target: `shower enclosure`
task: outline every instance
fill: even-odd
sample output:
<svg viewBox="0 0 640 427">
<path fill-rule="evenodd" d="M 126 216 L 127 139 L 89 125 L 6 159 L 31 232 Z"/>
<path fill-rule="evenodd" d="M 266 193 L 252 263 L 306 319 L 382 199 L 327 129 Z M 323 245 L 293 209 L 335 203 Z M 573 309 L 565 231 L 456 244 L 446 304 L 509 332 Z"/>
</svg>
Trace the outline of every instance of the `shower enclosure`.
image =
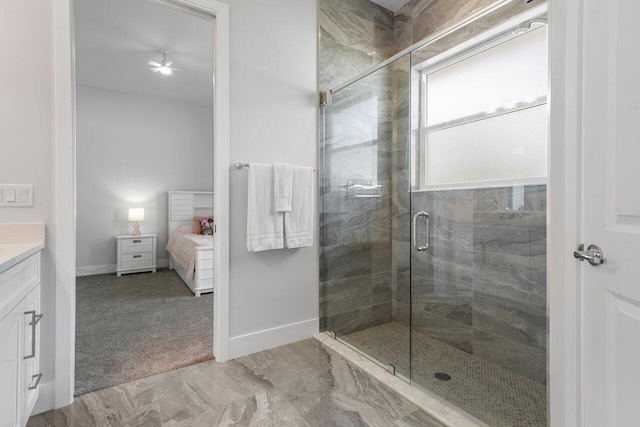
<svg viewBox="0 0 640 427">
<path fill-rule="evenodd" d="M 332 103 L 322 108 L 321 243 L 321 312 L 323 329 L 400 377 L 491 426 L 542 426 L 547 424 L 546 218 L 547 144 L 547 45 L 546 4 L 503 1 L 421 44 L 346 85 L 332 90 Z"/>
</svg>

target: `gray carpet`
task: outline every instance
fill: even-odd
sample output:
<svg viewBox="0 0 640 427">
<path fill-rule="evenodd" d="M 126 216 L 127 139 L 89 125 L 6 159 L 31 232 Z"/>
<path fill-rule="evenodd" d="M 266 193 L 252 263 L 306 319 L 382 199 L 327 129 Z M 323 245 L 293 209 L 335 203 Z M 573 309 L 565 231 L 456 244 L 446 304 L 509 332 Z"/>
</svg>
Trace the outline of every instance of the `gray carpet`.
<svg viewBox="0 0 640 427">
<path fill-rule="evenodd" d="M 196 298 L 175 272 L 168 270 L 159 270 L 156 274 L 147 273 L 126 275 L 119 278 L 114 274 L 83 277 L 77 278 L 76 299 L 76 376 L 75 395 L 80 395 L 214 358 L 211 353 L 212 343 L 213 293 Z"/>
</svg>

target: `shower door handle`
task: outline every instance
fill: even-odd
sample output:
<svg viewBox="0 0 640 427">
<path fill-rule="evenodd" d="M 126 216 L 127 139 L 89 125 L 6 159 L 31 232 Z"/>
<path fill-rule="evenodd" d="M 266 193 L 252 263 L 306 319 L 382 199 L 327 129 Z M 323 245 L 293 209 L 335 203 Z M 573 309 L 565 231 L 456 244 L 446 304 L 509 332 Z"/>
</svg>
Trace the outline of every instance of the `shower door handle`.
<svg viewBox="0 0 640 427">
<path fill-rule="evenodd" d="M 417 213 L 413 216 L 412 231 L 412 236 L 413 244 L 414 248 L 418 251 L 425 251 L 429 249 L 430 245 L 430 215 L 426 212 L 422 211 Z M 425 217 L 426 221 L 426 240 L 425 245 L 418 245 L 417 240 L 417 222 L 420 217 Z"/>
</svg>

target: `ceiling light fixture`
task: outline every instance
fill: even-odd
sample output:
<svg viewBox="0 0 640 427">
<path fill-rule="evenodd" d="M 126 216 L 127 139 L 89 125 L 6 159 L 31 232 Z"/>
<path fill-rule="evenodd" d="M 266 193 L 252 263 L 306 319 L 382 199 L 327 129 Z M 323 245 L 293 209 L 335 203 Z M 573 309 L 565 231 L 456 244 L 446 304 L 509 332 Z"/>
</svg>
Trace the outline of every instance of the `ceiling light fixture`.
<svg viewBox="0 0 640 427">
<path fill-rule="evenodd" d="M 160 49 L 163 55 L 162 64 L 154 61 L 149 61 L 148 64 L 152 66 L 151 70 L 155 73 L 159 72 L 164 75 L 173 75 L 173 71 L 184 71 L 170 66 L 174 63 L 172 62 L 167 62 L 167 56 L 169 52 L 165 49 Z"/>
</svg>

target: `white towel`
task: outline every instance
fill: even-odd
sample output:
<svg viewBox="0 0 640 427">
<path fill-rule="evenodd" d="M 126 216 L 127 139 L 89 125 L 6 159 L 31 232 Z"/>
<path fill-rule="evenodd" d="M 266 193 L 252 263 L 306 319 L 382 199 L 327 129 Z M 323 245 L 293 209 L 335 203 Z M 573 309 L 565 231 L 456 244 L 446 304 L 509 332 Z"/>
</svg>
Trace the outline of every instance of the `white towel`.
<svg viewBox="0 0 640 427">
<path fill-rule="evenodd" d="M 292 166 L 292 211 L 284 213 L 284 223 L 286 244 L 287 248 L 295 248 L 313 246 L 314 214 L 315 188 L 313 167 L 302 167 Z"/>
<path fill-rule="evenodd" d="M 274 201 L 273 180 L 273 165 L 251 163 L 249 168 L 248 177 L 248 189 L 247 250 L 255 252 L 273 249 L 280 249 L 284 247 L 283 218 L 283 214 L 275 211 Z"/>
<path fill-rule="evenodd" d="M 276 212 L 291 212 L 292 179 L 292 170 L 290 164 L 274 163 L 274 186 L 275 206 Z"/>
</svg>

